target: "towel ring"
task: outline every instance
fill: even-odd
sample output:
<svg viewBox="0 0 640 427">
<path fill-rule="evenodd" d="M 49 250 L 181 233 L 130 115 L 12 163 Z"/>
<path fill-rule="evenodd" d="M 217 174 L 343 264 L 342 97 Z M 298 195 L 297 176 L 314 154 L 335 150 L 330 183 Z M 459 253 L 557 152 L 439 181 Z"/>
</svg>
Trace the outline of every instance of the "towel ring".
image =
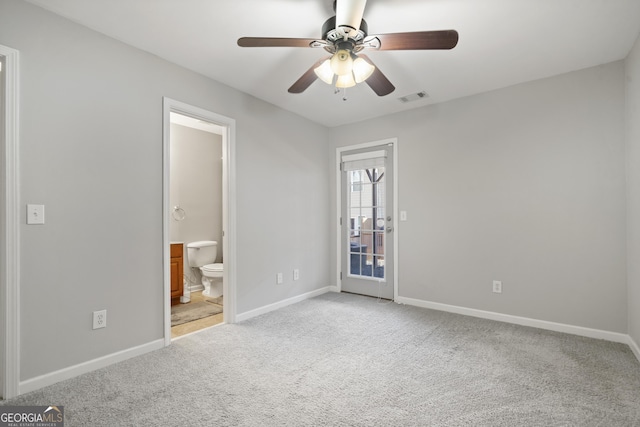
<svg viewBox="0 0 640 427">
<path fill-rule="evenodd" d="M 177 205 L 173 208 L 172 216 L 175 221 L 181 221 L 185 219 L 186 215 L 184 209 Z"/>
</svg>

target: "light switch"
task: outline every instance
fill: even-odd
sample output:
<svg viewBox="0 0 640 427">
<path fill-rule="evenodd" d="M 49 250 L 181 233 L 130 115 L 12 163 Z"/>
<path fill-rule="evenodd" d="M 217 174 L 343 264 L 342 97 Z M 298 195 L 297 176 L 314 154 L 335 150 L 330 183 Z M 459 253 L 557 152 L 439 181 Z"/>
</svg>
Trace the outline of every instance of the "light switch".
<svg viewBox="0 0 640 427">
<path fill-rule="evenodd" d="M 27 207 L 27 224 L 45 224 L 44 209 L 44 205 L 29 204 Z"/>
<path fill-rule="evenodd" d="M 401 211 L 400 214 L 400 220 L 403 221 L 407 221 L 407 211 Z"/>
</svg>

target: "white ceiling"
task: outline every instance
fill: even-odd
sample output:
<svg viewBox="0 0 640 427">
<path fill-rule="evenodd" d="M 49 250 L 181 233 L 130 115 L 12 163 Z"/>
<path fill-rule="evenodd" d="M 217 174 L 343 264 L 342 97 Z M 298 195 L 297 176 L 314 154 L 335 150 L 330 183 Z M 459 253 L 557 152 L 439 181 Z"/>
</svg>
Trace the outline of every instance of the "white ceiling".
<svg viewBox="0 0 640 427">
<path fill-rule="evenodd" d="M 640 31 L 640 0 L 368 0 L 364 16 L 371 34 L 446 29 L 458 30 L 460 38 L 457 47 L 449 51 L 366 51 L 368 55 L 397 88 L 390 96 L 378 97 L 365 83 L 347 90 L 348 101 L 333 93 L 333 88 L 318 80 L 302 94 L 288 94 L 287 89 L 316 61 L 327 54 L 324 50 L 307 48 L 239 48 L 235 41 L 243 36 L 320 38 L 322 23 L 334 14 L 330 0 L 26 0 L 93 29 L 327 126 L 336 126 L 474 94 L 626 58 Z M 397 98 L 425 90 L 430 97 L 403 105 Z"/>
</svg>

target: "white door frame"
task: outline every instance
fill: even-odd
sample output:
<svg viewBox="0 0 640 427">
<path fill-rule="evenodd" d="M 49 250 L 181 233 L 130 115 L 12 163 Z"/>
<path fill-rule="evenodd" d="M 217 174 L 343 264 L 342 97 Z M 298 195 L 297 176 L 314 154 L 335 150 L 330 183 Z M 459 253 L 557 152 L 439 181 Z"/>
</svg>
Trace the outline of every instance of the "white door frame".
<svg viewBox="0 0 640 427">
<path fill-rule="evenodd" d="M 0 263 L 0 300 L 5 303 L 0 309 L 2 314 L 0 336 L 1 385 L 0 392 L 5 399 L 19 395 L 20 349 L 20 324 L 19 229 L 20 225 L 19 188 L 19 123 L 18 119 L 19 83 L 19 51 L 0 45 L 0 56 L 4 57 L 5 70 L 4 113 L 4 133 L 0 137 L 0 146 L 4 161 L 1 182 L 4 188 L 0 192 L 0 203 L 2 223 L 2 235 L 4 241 Z"/>
<path fill-rule="evenodd" d="M 163 240 L 164 302 L 164 333 L 165 347 L 171 343 L 170 252 L 170 235 L 169 231 L 170 217 L 169 182 L 170 170 L 170 113 L 173 112 L 215 124 L 225 128 L 222 138 L 223 162 L 223 247 L 224 261 L 223 286 L 224 304 L 223 319 L 225 323 L 235 323 L 236 315 L 236 211 L 235 170 L 235 139 L 236 127 L 235 120 L 164 96 L 163 101 Z"/>
<path fill-rule="evenodd" d="M 342 213 L 342 188 L 341 167 L 342 152 L 372 147 L 392 145 L 393 153 L 393 207 L 392 211 L 393 217 L 393 226 L 394 230 L 393 237 L 394 259 L 394 301 L 398 298 L 398 251 L 398 237 L 399 233 L 398 226 L 398 141 L 396 137 L 383 140 L 377 141 L 345 146 L 336 148 L 336 162 L 335 166 L 336 180 L 336 253 L 336 275 L 337 291 L 341 293 L 342 287 L 341 273 L 343 257 L 342 250 L 342 238 L 340 220 Z"/>
</svg>

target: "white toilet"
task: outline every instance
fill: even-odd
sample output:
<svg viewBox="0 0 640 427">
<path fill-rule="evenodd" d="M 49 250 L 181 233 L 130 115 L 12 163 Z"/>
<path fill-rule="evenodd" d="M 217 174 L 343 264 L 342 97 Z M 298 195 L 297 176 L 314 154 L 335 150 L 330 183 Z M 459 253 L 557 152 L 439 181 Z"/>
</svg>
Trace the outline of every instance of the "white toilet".
<svg viewBox="0 0 640 427">
<path fill-rule="evenodd" d="M 187 252 L 188 262 L 190 267 L 198 267 L 202 273 L 202 283 L 205 288 L 202 294 L 208 297 L 215 298 L 222 296 L 223 292 L 223 263 L 215 263 L 217 252 L 217 241 L 197 241 L 187 244 Z"/>
</svg>

